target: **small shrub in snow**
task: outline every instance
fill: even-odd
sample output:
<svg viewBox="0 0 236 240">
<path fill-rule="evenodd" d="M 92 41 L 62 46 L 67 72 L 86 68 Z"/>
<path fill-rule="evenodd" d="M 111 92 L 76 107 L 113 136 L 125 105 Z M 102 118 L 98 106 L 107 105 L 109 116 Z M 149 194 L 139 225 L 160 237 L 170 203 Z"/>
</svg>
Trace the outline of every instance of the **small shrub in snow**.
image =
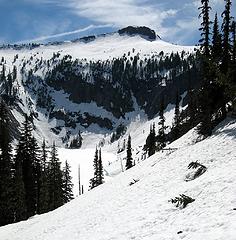
<svg viewBox="0 0 236 240">
<path fill-rule="evenodd" d="M 182 193 L 179 197 L 175 197 L 175 198 L 170 200 L 170 202 L 174 204 L 177 207 L 181 209 L 185 208 L 188 204 L 193 202 L 196 200 L 192 198 L 183 194 Z"/>
<path fill-rule="evenodd" d="M 186 175 L 185 180 L 186 181 L 191 181 L 197 178 L 206 172 L 207 168 L 203 165 L 197 162 L 192 162 L 188 165 L 188 169 L 191 171 Z"/>
<path fill-rule="evenodd" d="M 131 186 L 139 181 L 139 179 L 135 180 L 137 179 L 133 179 L 133 181 L 129 183 L 129 186 Z"/>
</svg>

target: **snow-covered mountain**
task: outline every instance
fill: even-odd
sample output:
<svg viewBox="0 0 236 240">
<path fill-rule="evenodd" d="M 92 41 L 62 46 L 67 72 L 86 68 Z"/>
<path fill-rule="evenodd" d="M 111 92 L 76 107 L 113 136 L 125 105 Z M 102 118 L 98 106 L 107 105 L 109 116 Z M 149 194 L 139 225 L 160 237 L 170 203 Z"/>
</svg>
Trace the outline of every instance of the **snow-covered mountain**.
<svg viewBox="0 0 236 240">
<path fill-rule="evenodd" d="M 235 148 L 236 138 L 236 120 L 228 118 L 215 129 L 212 136 L 200 142 L 194 128 L 181 138 L 169 145 L 172 151 L 159 152 L 127 171 L 117 176 L 112 180 L 81 196 L 56 210 L 43 215 L 39 215 L 25 221 L 0 228 L 0 240 L 7 240 L 50 240 L 55 239 L 86 240 L 131 239 L 154 240 L 158 239 L 165 240 L 175 239 L 196 240 L 200 239 L 215 240 L 234 240 L 236 233 L 236 216 L 235 211 L 236 205 L 235 176 L 236 168 L 235 162 L 236 154 Z M 185 207 L 187 208 L 176 207 L 170 200 L 183 194 L 195 200 Z M 188 168 L 192 162 L 197 162 L 205 168 L 202 174 L 196 174 L 199 168 Z M 142 134 L 136 136 L 136 143 L 142 140 Z"/>
<path fill-rule="evenodd" d="M 179 46 L 162 41 L 152 30 L 143 27 L 139 28 L 129 27 L 115 33 L 79 39 L 74 41 L 41 45 L 34 44 L 26 45 L 3 46 L 0 51 L 1 62 L 0 71 L 2 75 L 0 85 L 1 96 L 6 100 L 14 117 L 19 123 L 23 122 L 25 112 L 30 116 L 35 128 L 35 136 L 41 141 L 44 137 L 49 145 L 54 140 L 59 145 L 67 145 L 81 130 L 85 143 L 89 140 L 90 133 L 98 134 L 102 136 L 116 132 L 119 127 L 125 129 L 135 119 L 139 116 L 145 119 L 154 117 L 158 114 L 160 98 L 163 94 L 166 98 L 166 106 L 175 100 L 175 90 L 179 90 L 180 94 L 184 94 L 188 87 L 187 73 L 194 76 L 192 85 L 197 85 L 197 77 L 194 71 L 195 65 L 193 52 L 195 47 L 187 46 Z M 9 72 L 12 79 L 8 79 Z"/>
</svg>

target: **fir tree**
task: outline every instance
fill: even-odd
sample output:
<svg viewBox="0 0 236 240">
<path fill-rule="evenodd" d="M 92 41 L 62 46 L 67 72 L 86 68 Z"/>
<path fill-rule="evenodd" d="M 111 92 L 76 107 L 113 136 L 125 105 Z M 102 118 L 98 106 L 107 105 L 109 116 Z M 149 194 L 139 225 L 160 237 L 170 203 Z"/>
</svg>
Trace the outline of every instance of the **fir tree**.
<svg viewBox="0 0 236 240">
<path fill-rule="evenodd" d="M 20 163 L 21 165 L 22 163 L 22 172 L 24 184 L 27 213 L 27 217 L 29 217 L 33 216 L 36 212 L 36 193 L 35 180 L 34 163 L 34 159 L 32 158 L 33 154 L 32 138 L 32 127 L 30 122 L 28 116 L 25 117 L 25 121 L 23 124 L 23 128 L 22 130 L 20 139 L 17 147 L 16 154 L 16 159 L 15 161 Z"/>
<path fill-rule="evenodd" d="M 175 111 L 174 120 L 172 128 L 172 139 L 173 141 L 179 138 L 180 136 L 180 108 L 179 103 L 180 105 L 180 100 L 181 100 L 178 92 L 177 91 L 176 96 Z"/>
<path fill-rule="evenodd" d="M 25 220 L 28 218 L 27 213 L 26 198 L 25 185 L 23 179 L 22 163 L 22 159 L 18 158 L 15 159 L 14 168 L 13 186 L 14 185 L 13 191 L 14 195 L 13 194 L 14 212 L 14 222 Z"/>
<path fill-rule="evenodd" d="M 63 169 L 63 183 L 62 187 L 63 191 L 63 202 L 64 204 L 72 200 L 73 198 L 74 200 L 73 194 L 73 190 L 72 192 L 73 188 L 72 177 L 70 175 L 71 172 L 70 167 L 67 161 L 65 163 L 65 167 Z"/>
<path fill-rule="evenodd" d="M 233 47 L 232 54 L 232 60 L 233 64 L 236 64 L 236 22 L 234 21 L 233 20 L 231 28 L 232 36 L 232 43 Z"/>
<path fill-rule="evenodd" d="M 236 24 L 234 20 L 232 23 L 231 29 L 232 37 L 232 58 L 229 71 L 230 89 L 230 99 L 232 100 L 233 104 L 233 111 L 236 112 Z"/>
<path fill-rule="evenodd" d="M 41 171 L 40 182 L 41 186 L 39 190 L 39 213 L 44 213 L 48 211 L 49 211 L 49 167 L 47 159 L 47 153 L 45 140 L 44 140 L 42 145 L 41 162 Z"/>
<path fill-rule="evenodd" d="M 35 191 L 36 197 L 35 195 L 36 201 L 36 213 L 39 213 L 40 211 L 40 206 L 39 201 L 40 203 L 41 180 L 42 168 L 40 160 L 40 151 L 38 146 L 37 141 L 33 136 L 31 139 L 30 157 L 33 162 L 34 170 L 35 187 Z"/>
<path fill-rule="evenodd" d="M 201 0 L 202 6 L 198 9 L 201 11 L 199 17 L 202 17 L 202 21 L 200 30 L 201 32 L 202 39 L 200 40 L 201 48 L 201 64 L 202 82 L 202 86 L 199 93 L 199 109 L 200 125 L 198 129 L 199 134 L 201 134 L 205 136 L 211 135 L 212 129 L 212 113 L 211 104 L 212 106 L 210 93 L 212 78 L 210 71 L 210 65 L 211 67 L 210 58 L 210 28 L 211 22 L 209 18 L 209 15 L 211 8 L 209 5 L 209 0 Z"/>
<path fill-rule="evenodd" d="M 131 137 L 129 134 L 127 145 L 127 150 L 126 165 L 126 170 L 127 170 L 133 167 L 132 156 L 132 152 L 131 141 Z"/>
<path fill-rule="evenodd" d="M 12 76 L 14 82 L 17 78 L 17 68 L 14 64 L 13 69 L 13 71 Z"/>
<path fill-rule="evenodd" d="M 223 13 L 222 14 L 223 21 L 222 25 L 223 37 L 223 44 L 222 63 L 222 67 L 221 69 L 224 74 L 227 74 L 228 70 L 229 70 L 230 58 L 231 45 L 230 44 L 230 34 L 231 18 L 230 14 L 231 8 L 232 3 L 231 0 L 224 0 L 225 2 L 225 9 Z"/>
<path fill-rule="evenodd" d="M 144 146 L 144 149 L 143 150 L 148 152 L 148 155 L 149 157 L 153 155 L 154 153 L 155 155 L 156 147 L 156 136 L 155 127 L 155 123 L 154 123 L 150 125 L 150 132 L 146 140 L 146 142 Z"/>
<path fill-rule="evenodd" d="M 103 166 L 102 162 L 101 149 L 101 147 L 99 151 L 98 162 L 98 167 L 97 165 L 98 169 L 98 185 L 99 185 L 103 184 L 104 180 Z"/>
<path fill-rule="evenodd" d="M 63 188 L 62 176 L 62 172 L 60 168 L 60 164 L 55 144 L 54 142 L 52 148 L 51 153 L 51 157 L 49 163 L 48 175 L 49 187 L 49 209 L 52 210 L 53 210 L 63 205 L 63 193 L 62 186 Z"/>
<path fill-rule="evenodd" d="M 163 149 L 164 147 L 165 149 L 166 143 L 166 135 L 165 131 L 167 128 L 165 125 L 164 108 L 164 98 L 162 98 L 160 103 L 159 118 L 159 124 L 158 122 L 159 128 L 157 138 L 157 144 L 158 142 L 157 150 L 159 151 Z"/>
<path fill-rule="evenodd" d="M 6 80 L 5 66 L 3 63 L 2 68 L 1 77 L 1 81 L 3 84 Z"/>
<path fill-rule="evenodd" d="M 191 82 L 191 74 L 189 66 L 188 67 L 188 73 L 189 77 L 188 82 L 188 93 L 187 91 L 188 100 L 187 115 L 189 118 L 187 122 L 189 126 L 190 129 L 194 127 L 195 126 L 197 110 L 196 91 L 193 90 Z"/>
<path fill-rule="evenodd" d="M 212 58 L 214 62 L 218 65 L 220 62 L 222 55 L 222 39 L 221 34 L 219 30 L 218 19 L 217 14 L 216 12 L 215 17 L 213 28 L 212 45 Z"/>
<path fill-rule="evenodd" d="M 0 226 L 14 222 L 13 221 L 13 207 L 12 198 L 13 192 L 12 171 L 11 173 L 12 165 L 12 153 L 10 136 L 9 129 L 9 120 L 7 110 L 3 102 L 1 100 L 0 105 Z"/>
<path fill-rule="evenodd" d="M 99 159 L 97 147 L 96 147 L 94 159 L 93 163 L 94 171 L 94 176 L 91 180 L 90 178 L 90 189 L 92 189 L 98 186 L 99 185 L 98 182 L 98 161 Z"/>
<path fill-rule="evenodd" d="M 201 28 L 199 29 L 201 32 L 201 37 L 200 42 L 201 46 L 201 50 L 204 56 L 207 58 L 210 56 L 210 27 L 211 23 L 209 15 L 211 8 L 209 5 L 209 0 L 201 0 L 202 6 L 198 8 L 201 11 L 199 15 L 199 18 L 203 17 L 202 18 L 203 20 L 201 24 Z"/>
</svg>

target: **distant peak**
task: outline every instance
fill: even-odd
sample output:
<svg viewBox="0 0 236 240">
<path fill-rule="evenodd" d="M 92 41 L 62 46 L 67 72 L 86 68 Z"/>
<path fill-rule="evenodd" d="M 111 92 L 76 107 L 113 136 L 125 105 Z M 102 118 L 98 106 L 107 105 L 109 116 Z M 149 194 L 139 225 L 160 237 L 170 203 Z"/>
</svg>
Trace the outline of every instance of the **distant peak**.
<svg viewBox="0 0 236 240">
<path fill-rule="evenodd" d="M 125 35 L 123 34 L 130 35 L 138 35 L 147 39 L 151 41 L 155 41 L 158 37 L 159 39 L 161 38 L 157 35 L 156 35 L 155 31 L 147 27 L 143 26 L 128 26 L 128 27 L 118 30 L 118 33 L 121 35 Z"/>
</svg>

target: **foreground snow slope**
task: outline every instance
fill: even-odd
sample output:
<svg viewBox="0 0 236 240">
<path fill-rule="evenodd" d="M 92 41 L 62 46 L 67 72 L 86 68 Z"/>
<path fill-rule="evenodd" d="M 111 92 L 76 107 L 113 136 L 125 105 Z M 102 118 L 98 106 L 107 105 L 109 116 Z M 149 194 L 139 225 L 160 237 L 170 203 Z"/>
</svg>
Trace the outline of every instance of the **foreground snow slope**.
<svg viewBox="0 0 236 240">
<path fill-rule="evenodd" d="M 174 152 L 158 153 L 130 170 L 119 175 L 107 183 L 54 211 L 31 219 L 27 221 L 0 228 L 0 240 L 63 240 L 67 239 L 72 240 L 103 240 L 128 239 L 165 240 L 178 239 L 235 240 L 236 232 L 236 209 L 236 190 L 235 186 L 236 176 L 236 151 L 235 147 L 236 139 L 236 120 L 228 119 L 217 128 L 212 137 L 200 142 L 195 143 L 197 136 L 195 132 L 191 131 L 170 146 L 179 149 Z M 190 182 L 184 181 L 188 166 L 191 161 L 198 161 L 207 167 L 207 171 L 200 177 Z M 168 200 L 180 194 L 185 194 L 195 199 L 195 201 L 182 210 L 175 207 Z M 128 185 L 133 179 L 140 180 L 132 186 Z"/>
</svg>

